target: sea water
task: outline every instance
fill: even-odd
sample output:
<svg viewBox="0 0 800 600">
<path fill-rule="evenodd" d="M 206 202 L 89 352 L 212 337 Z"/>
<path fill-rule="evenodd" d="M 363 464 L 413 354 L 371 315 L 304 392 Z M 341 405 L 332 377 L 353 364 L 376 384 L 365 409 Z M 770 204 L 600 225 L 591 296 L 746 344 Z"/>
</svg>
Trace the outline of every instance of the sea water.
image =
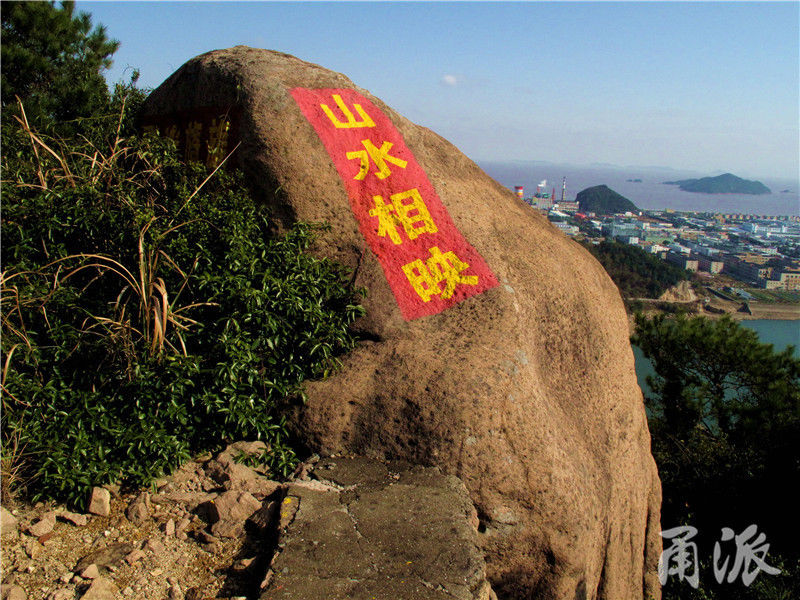
<svg viewBox="0 0 800 600">
<path fill-rule="evenodd" d="M 784 179 L 748 177 L 736 174 L 744 179 L 757 179 L 769 187 L 772 193 L 763 195 L 729 194 L 704 194 L 681 191 L 677 185 L 667 185 L 662 182 L 719 175 L 721 173 L 702 173 L 652 167 L 580 166 L 561 164 L 518 161 L 520 162 L 478 162 L 479 166 L 491 177 L 504 186 L 512 189 L 516 186 L 523 186 L 525 197 L 531 197 L 536 191 L 536 187 L 543 179 L 548 181 L 543 191 L 550 193 L 555 189 L 555 200 L 561 199 L 563 177 L 567 177 L 565 199 L 572 201 L 581 190 L 598 185 L 605 185 L 630 200 L 641 210 L 665 210 L 708 212 L 727 214 L 747 214 L 772 216 L 789 215 L 800 215 L 800 182 L 790 176 Z"/>
<path fill-rule="evenodd" d="M 794 356 L 800 359 L 800 320 L 741 320 L 739 324 L 757 332 L 761 342 L 771 344 L 776 352 L 785 350 L 787 346 L 794 346 Z M 634 345 L 633 349 L 636 373 L 639 384 L 645 395 L 653 393 L 645 380 L 647 376 L 655 374 L 652 364 L 644 355 L 640 348 Z"/>
</svg>

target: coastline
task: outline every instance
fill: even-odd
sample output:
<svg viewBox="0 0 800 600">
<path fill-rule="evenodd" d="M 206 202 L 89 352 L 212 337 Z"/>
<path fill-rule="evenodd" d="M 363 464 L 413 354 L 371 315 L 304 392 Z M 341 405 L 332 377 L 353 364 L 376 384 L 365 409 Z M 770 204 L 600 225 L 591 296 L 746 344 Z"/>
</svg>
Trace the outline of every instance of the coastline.
<svg viewBox="0 0 800 600">
<path fill-rule="evenodd" d="M 704 316 L 711 319 L 720 319 L 724 314 L 737 321 L 754 320 L 800 320 L 800 304 L 785 304 L 753 301 L 749 303 L 750 313 L 741 311 L 742 304 L 718 300 L 708 303 L 712 310 L 705 310 L 699 301 L 674 301 L 650 300 L 646 302 L 651 305 L 640 311 L 647 316 L 651 317 L 657 314 L 674 314 L 681 307 L 685 308 L 687 316 Z M 632 334 L 634 330 L 634 313 L 628 311 L 629 328 Z M 675 310 L 665 310 L 656 304 L 673 306 Z"/>
<path fill-rule="evenodd" d="M 739 320 L 753 320 L 757 319 L 770 320 L 796 320 L 800 319 L 800 305 L 796 304 L 784 304 L 757 302 L 749 302 L 751 313 L 738 312 L 730 313 L 733 318 Z"/>
</svg>

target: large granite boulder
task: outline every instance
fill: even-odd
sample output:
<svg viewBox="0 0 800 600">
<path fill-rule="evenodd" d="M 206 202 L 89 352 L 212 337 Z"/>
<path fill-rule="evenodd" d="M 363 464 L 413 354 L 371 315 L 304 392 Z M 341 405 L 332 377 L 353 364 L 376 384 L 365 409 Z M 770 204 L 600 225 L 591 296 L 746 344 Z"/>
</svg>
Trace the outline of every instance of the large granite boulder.
<svg viewBox="0 0 800 600">
<path fill-rule="evenodd" d="M 356 285 L 367 287 L 366 316 L 357 325 L 365 338 L 334 377 L 307 384 L 308 404 L 298 408 L 292 424 L 308 446 L 322 453 L 345 452 L 432 465 L 463 480 L 477 509 L 490 582 L 500 598 L 629 599 L 660 596 L 656 571 L 659 553 L 660 483 L 650 451 L 650 440 L 621 298 L 610 278 L 591 256 L 483 172 L 452 145 L 428 129 L 413 124 L 344 76 L 281 53 L 244 47 L 210 52 L 189 61 L 152 93 L 144 108 L 143 122 L 177 138 L 189 156 L 215 166 L 231 149 L 255 189 L 284 227 L 295 220 L 328 222 L 332 228 L 320 239 L 319 252 L 353 268 Z"/>
</svg>

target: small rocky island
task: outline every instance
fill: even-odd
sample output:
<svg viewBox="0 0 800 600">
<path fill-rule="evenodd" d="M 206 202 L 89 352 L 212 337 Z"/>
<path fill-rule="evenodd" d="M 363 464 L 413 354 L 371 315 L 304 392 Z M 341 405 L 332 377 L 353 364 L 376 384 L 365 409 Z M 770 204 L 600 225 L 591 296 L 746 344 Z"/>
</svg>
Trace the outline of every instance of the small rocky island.
<svg viewBox="0 0 800 600">
<path fill-rule="evenodd" d="M 598 214 L 610 214 L 627 212 L 638 212 L 638 209 L 633 202 L 611 189 L 605 185 L 598 185 L 583 190 L 577 194 L 576 199 L 579 205 L 580 211 L 585 213 L 592 212 Z"/>
<path fill-rule="evenodd" d="M 755 195 L 772 194 L 771 190 L 760 181 L 746 180 L 729 173 L 714 177 L 707 177 L 696 179 L 662 182 L 667 185 L 678 185 L 682 191 L 710 194 L 721 194 L 730 193 Z"/>
</svg>

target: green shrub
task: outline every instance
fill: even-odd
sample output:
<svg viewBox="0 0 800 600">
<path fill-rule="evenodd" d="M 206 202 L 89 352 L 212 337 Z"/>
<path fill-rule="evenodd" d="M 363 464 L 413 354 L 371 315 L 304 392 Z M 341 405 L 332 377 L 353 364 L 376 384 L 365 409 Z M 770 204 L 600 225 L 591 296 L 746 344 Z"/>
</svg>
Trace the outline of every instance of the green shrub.
<svg viewBox="0 0 800 600">
<path fill-rule="evenodd" d="M 300 224 L 283 236 L 273 236 L 263 207 L 255 206 L 238 174 L 219 171 L 203 186 L 207 173 L 201 165 L 182 165 L 170 140 L 130 135 L 131 115 L 144 94 L 130 87 L 119 87 L 108 109 L 119 109 L 115 119 L 96 119 L 88 136 L 54 140 L 27 128 L 21 120 L 3 130 L 2 300 L 3 402 L 3 452 L 14 456 L 13 472 L 26 483 L 32 499 L 51 497 L 81 505 L 89 487 L 122 480 L 139 485 L 175 467 L 195 453 L 217 448 L 228 439 L 261 439 L 271 447 L 266 458 L 275 474 L 288 474 L 295 462 L 282 414 L 285 403 L 301 396 L 304 378 L 326 376 L 336 364 L 336 357 L 352 348 L 356 341 L 348 326 L 362 313 L 343 268 L 306 252 L 313 242 L 315 226 Z"/>
<path fill-rule="evenodd" d="M 655 373 L 647 378 L 652 393 L 645 397 L 654 458 L 658 466 L 663 490 L 662 525 L 665 530 L 685 523 L 698 529 L 696 539 L 701 560 L 700 587 L 697 591 L 674 575 L 664 589 L 664 599 L 707 599 L 744 600 L 797 598 L 800 591 L 800 564 L 797 548 L 798 526 L 796 500 L 785 486 L 800 477 L 800 364 L 791 347 L 781 351 L 760 342 L 758 335 L 727 316 L 714 320 L 683 315 L 646 317 L 638 313 L 635 318 L 636 329 L 632 340 L 652 362 Z M 764 536 L 770 550 L 765 561 L 783 571 L 779 576 L 761 572 L 748 588 L 741 580 L 717 585 L 711 564 L 713 550 L 723 527 L 733 528 L 737 534 L 753 523 Z"/>
<path fill-rule="evenodd" d="M 623 298 L 657 298 L 667 290 L 681 281 L 689 278 L 689 273 L 681 268 L 666 262 L 638 247 L 611 240 L 606 240 L 597 245 L 587 243 L 583 244 L 599 261 L 618 287 Z"/>
<path fill-rule="evenodd" d="M 724 578 L 721 584 L 716 581 L 712 561 L 713 550 L 709 547 L 704 547 L 698 550 L 707 558 L 700 560 L 698 588 L 694 588 L 686 581 L 681 581 L 677 574 L 671 576 L 662 589 L 662 600 L 793 600 L 800 597 L 800 561 L 783 559 L 770 553 L 767 558 L 767 564 L 781 570 L 779 574 L 760 572 L 749 586 L 744 585 L 740 576 L 729 584 Z M 751 564 L 750 569 L 754 568 Z"/>
</svg>

